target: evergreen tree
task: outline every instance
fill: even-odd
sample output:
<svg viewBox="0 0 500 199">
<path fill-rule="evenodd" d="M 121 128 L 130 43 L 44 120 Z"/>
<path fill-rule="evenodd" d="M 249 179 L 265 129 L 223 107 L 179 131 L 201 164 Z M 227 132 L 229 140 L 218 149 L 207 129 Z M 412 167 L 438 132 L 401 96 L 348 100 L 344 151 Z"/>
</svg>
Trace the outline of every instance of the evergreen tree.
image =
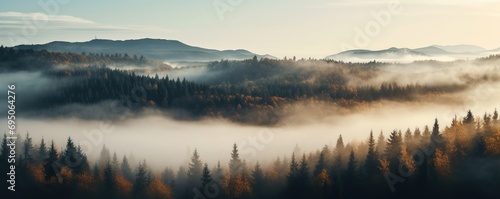
<svg viewBox="0 0 500 199">
<path fill-rule="evenodd" d="M 40 145 L 37 152 L 38 152 L 37 157 L 37 162 L 40 163 L 44 162 L 48 156 L 48 153 L 46 145 L 44 140 L 42 137 L 40 144 Z"/>
<path fill-rule="evenodd" d="M 405 133 L 404 138 L 404 143 L 407 145 L 411 145 L 413 141 L 413 136 L 411 130 L 408 128 Z"/>
<path fill-rule="evenodd" d="M 384 154 L 384 153 L 386 146 L 386 141 L 382 131 L 381 131 L 378 137 L 377 143 L 377 147 L 376 147 L 378 155 L 379 154 Z"/>
<path fill-rule="evenodd" d="M 435 122 L 433 126 L 432 134 L 431 135 L 431 139 L 435 142 L 436 142 L 440 139 L 440 135 L 439 126 L 437 118 L 436 117 Z"/>
<path fill-rule="evenodd" d="M 52 179 L 54 177 L 58 177 L 58 176 L 60 172 L 60 165 L 58 161 L 59 161 L 59 155 L 56 149 L 53 141 L 52 140 L 51 145 L 49 151 L 48 158 L 45 164 L 44 163 L 45 180 L 48 181 Z"/>
<path fill-rule="evenodd" d="M 223 168 L 221 166 L 220 161 L 218 161 L 217 166 L 218 167 L 215 167 L 213 174 L 213 176 L 212 174 L 214 180 L 219 181 L 220 181 L 221 177 L 222 178 L 224 174 L 223 173 Z"/>
<path fill-rule="evenodd" d="M 117 175 L 120 174 L 120 164 L 119 164 L 116 152 L 112 154 L 114 155 L 113 156 L 111 164 L 112 169 Z"/>
<path fill-rule="evenodd" d="M 415 128 L 414 132 L 414 136 L 413 138 L 417 143 L 418 145 L 420 140 L 421 140 L 422 136 L 419 128 L 417 128 L 419 127 Z"/>
<path fill-rule="evenodd" d="M 368 151 L 367 156 L 365 162 L 365 166 L 364 164 L 368 176 L 372 176 L 374 174 L 378 171 L 378 157 L 377 152 L 375 148 L 375 141 L 373 136 L 373 132 L 370 132 L 370 136 L 368 142 Z"/>
<path fill-rule="evenodd" d="M 161 175 L 161 179 L 163 182 L 164 183 L 172 187 L 176 186 L 175 185 L 175 177 L 173 169 L 167 166 L 162 172 Z"/>
<path fill-rule="evenodd" d="M 229 170 L 231 174 L 232 175 L 236 175 L 241 174 L 241 170 L 242 162 L 239 156 L 238 149 L 236 143 L 235 145 L 234 143 L 233 148 L 231 155 L 231 159 L 229 163 Z"/>
<path fill-rule="evenodd" d="M 344 185 L 342 188 L 344 188 L 344 191 L 348 199 L 349 198 L 353 198 L 356 194 L 355 195 L 357 179 L 356 169 L 357 171 L 357 162 L 355 158 L 354 151 L 355 150 L 351 150 L 349 157 L 348 164 L 347 168 L 345 172 Z"/>
<path fill-rule="evenodd" d="M 72 171 L 74 172 L 74 167 L 76 167 L 81 161 L 81 157 L 79 157 L 77 153 L 77 149 L 72 140 L 69 136 L 68 138 L 66 148 L 61 154 L 61 165 L 66 166 Z"/>
<path fill-rule="evenodd" d="M 472 110 L 468 110 L 467 115 L 463 120 L 463 123 L 467 125 L 473 125 L 475 121 L 474 117 L 471 111 Z"/>
<path fill-rule="evenodd" d="M 252 177 L 251 184 L 253 192 L 257 197 L 260 196 L 261 196 L 265 181 L 264 177 L 264 173 L 259 163 L 260 162 L 257 162 L 252 173 Z"/>
<path fill-rule="evenodd" d="M 493 122 L 497 122 L 499 118 L 499 116 L 496 108 L 495 110 L 492 117 L 493 121 Z"/>
<path fill-rule="evenodd" d="M 341 134 L 337 140 L 336 145 L 336 146 L 335 150 L 339 153 L 341 153 L 345 147 L 344 144 L 342 137 L 342 136 Z"/>
<path fill-rule="evenodd" d="M 104 170 L 103 174 L 104 182 L 104 192 L 105 192 L 107 197 L 113 197 L 114 193 L 117 191 L 116 188 L 115 178 L 116 176 L 115 172 L 112 167 L 112 165 L 108 162 L 105 167 Z"/>
<path fill-rule="evenodd" d="M 389 159 L 390 166 L 390 170 L 396 173 L 399 165 L 399 160 L 401 156 L 401 152 L 403 144 L 402 139 L 398 134 L 396 130 L 395 130 L 391 132 L 391 133 L 388 140 L 385 152 L 385 157 L 388 161 Z"/>
<path fill-rule="evenodd" d="M 200 187 L 201 185 L 201 183 L 199 182 L 202 177 L 203 164 L 202 163 L 196 148 L 191 158 L 191 163 L 189 163 L 189 169 L 187 174 L 188 178 L 188 182 L 190 186 L 195 187 Z"/>
<path fill-rule="evenodd" d="M 130 181 L 134 180 L 133 179 L 133 175 L 132 173 L 131 166 L 129 164 L 127 157 L 124 155 L 121 165 L 121 171 L 124 177 Z"/>
<path fill-rule="evenodd" d="M 287 186 L 289 190 L 294 191 L 298 188 L 297 177 L 299 173 L 299 168 L 297 163 L 295 160 L 295 155 L 293 152 L 290 166 L 289 172 L 287 175 Z"/>
<path fill-rule="evenodd" d="M 147 165 L 145 160 L 144 159 L 143 163 L 140 163 L 137 169 L 137 172 L 134 185 L 133 188 L 133 194 L 135 198 L 143 198 L 147 186 L 148 186 L 151 179 L 149 174 L 148 171 Z"/>
<path fill-rule="evenodd" d="M 212 182 L 212 177 L 210 173 L 210 171 L 208 167 L 208 165 L 209 164 L 205 163 L 203 168 L 201 180 L 202 183 L 201 190 L 204 190 L 207 185 Z"/>
<path fill-rule="evenodd" d="M 325 158 L 324 160 L 324 155 L 323 151 L 321 152 L 320 152 L 318 160 L 314 170 L 313 174 L 315 177 L 319 175 L 322 171 L 324 169 L 326 169 Z"/>
<path fill-rule="evenodd" d="M 23 144 L 23 155 L 24 159 L 23 162 L 25 167 L 33 163 L 33 148 L 32 139 L 29 135 L 29 133 L 27 133 L 26 137 Z"/>
<path fill-rule="evenodd" d="M 100 178 L 100 174 L 99 167 L 97 163 L 94 163 L 93 170 L 93 176 L 95 180 L 99 180 Z"/>
<path fill-rule="evenodd" d="M 303 154 L 300 164 L 298 176 L 298 181 L 300 182 L 300 186 L 304 193 L 304 196 L 307 196 L 307 192 L 309 191 L 310 183 L 309 169 L 307 161 L 305 154 Z"/>
</svg>

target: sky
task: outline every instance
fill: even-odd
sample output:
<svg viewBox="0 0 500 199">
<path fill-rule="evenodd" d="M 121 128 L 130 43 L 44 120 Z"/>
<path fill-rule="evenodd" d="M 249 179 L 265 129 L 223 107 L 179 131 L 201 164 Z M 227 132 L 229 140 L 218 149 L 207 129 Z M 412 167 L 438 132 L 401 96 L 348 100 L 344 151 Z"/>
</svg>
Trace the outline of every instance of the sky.
<svg viewBox="0 0 500 199">
<path fill-rule="evenodd" d="M 347 49 L 383 49 L 393 47 L 417 48 L 436 44 L 440 45 L 471 44 L 490 49 L 500 48 L 500 1 L 494 0 L 271 0 L 145 0 L 141 1 L 125 0 L 108 0 L 104 1 L 92 0 L 0 0 L 0 44 L 6 46 L 47 43 L 53 41 L 88 41 L 95 38 L 119 40 L 145 38 L 156 38 L 178 40 L 190 45 L 220 50 L 231 49 L 246 49 L 258 54 L 270 54 L 280 58 L 289 56 L 321 58 Z"/>
</svg>

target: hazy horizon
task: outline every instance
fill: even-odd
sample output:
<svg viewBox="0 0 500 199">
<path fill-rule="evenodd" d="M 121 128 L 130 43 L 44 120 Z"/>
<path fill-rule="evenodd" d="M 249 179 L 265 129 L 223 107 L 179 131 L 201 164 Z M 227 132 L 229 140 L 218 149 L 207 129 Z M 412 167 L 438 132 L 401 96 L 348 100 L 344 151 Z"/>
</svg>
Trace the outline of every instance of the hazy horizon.
<svg viewBox="0 0 500 199">
<path fill-rule="evenodd" d="M 57 4 L 29 3 L 25 1 L 5 2 L 0 9 L 0 44 L 7 46 L 22 44 L 38 44 L 53 41 L 87 41 L 96 38 L 117 40 L 147 38 L 156 38 L 178 40 L 190 45 L 221 50 L 232 49 L 245 49 L 258 54 L 270 54 L 280 58 L 287 56 L 322 58 L 349 49 L 386 49 L 392 47 L 419 48 L 431 45 L 450 45 L 465 44 L 476 45 L 489 49 L 500 48 L 500 41 L 497 37 L 500 33 L 500 28 L 496 28 L 500 18 L 495 7 L 499 7 L 500 3 L 491 0 L 469 1 L 418 1 L 414 0 L 400 1 L 347 1 L 343 0 L 333 1 L 322 0 L 313 2 L 303 1 L 288 2 L 283 0 L 270 2 L 264 1 L 234 1 L 230 4 L 224 1 L 216 0 L 196 3 L 189 1 L 142 2 L 120 1 L 118 10 L 113 7 L 119 5 L 112 2 L 83 1 L 61 1 Z M 138 11 L 148 11 L 139 15 L 130 15 Z M 113 11 L 113 18 L 105 13 Z M 96 4 L 100 6 L 88 6 Z"/>
</svg>

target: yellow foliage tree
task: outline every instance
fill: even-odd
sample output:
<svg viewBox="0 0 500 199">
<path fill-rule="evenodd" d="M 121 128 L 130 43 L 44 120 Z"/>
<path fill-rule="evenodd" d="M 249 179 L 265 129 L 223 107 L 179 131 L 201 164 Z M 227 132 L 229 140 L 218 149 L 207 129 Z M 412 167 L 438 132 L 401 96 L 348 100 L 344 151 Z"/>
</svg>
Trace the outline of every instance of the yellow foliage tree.
<svg viewBox="0 0 500 199">
<path fill-rule="evenodd" d="M 381 159 L 379 160 L 380 164 L 379 168 L 382 173 L 385 173 L 389 171 L 389 161 L 385 159 Z"/>
<path fill-rule="evenodd" d="M 87 172 L 84 172 L 84 173 L 76 175 L 75 178 L 77 185 L 77 187 L 81 190 L 88 192 L 90 192 L 97 189 L 95 187 L 95 182 L 94 178 L 91 173 Z"/>
<path fill-rule="evenodd" d="M 146 192 L 147 198 L 154 199 L 169 199 L 173 198 L 173 195 L 171 189 L 158 179 L 156 177 L 149 185 L 146 190 Z"/>
<path fill-rule="evenodd" d="M 233 199 L 243 198 L 245 195 L 249 195 L 251 192 L 251 186 L 249 180 L 242 177 L 244 176 L 240 175 L 231 175 L 230 173 L 228 180 L 227 179 L 226 189 L 225 189 L 229 197 Z"/>
<path fill-rule="evenodd" d="M 118 175 L 115 177 L 116 187 L 119 193 L 117 194 L 122 197 L 119 198 L 124 198 L 129 195 L 130 195 L 133 189 L 133 184 L 121 175 Z"/>
<path fill-rule="evenodd" d="M 442 152 L 441 150 L 437 149 L 436 149 L 434 157 L 434 165 L 438 174 L 442 176 L 447 176 L 451 175 L 452 171 L 451 170 L 451 166 L 450 161 L 448 155 Z"/>
<path fill-rule="evenodd" d="M 496 155 L 500 155 L 500 130 L 497 130 L 494 134 L 485 138 L 486 148 L 489 153 Z"/>
<path fill-rule="evenodd" d="M 409 155 L 405 146 L 403 146 L 402 148 L 401 161 L 400 159 L 401 163 L 402 164 L 408 169 L 408 173 L 410 174 L 414 172 L 416 168 L 415 162 L 414 162 L 413 158 Z"/>
</svg>

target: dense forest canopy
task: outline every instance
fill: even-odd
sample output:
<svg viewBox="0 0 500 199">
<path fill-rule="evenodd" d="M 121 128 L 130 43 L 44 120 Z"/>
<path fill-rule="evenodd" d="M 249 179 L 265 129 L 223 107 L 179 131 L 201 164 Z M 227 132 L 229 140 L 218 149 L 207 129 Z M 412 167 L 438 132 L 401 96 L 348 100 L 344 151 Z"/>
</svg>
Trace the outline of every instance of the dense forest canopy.
<svg viewBox="0 0 500 199">
<path fill-rule="evenodd" d="M 174 69 L 164 64 L 141 57 L 117 54 L 113 55 L 58 53 L 44 51 L 24 50 L 2 47 L 0 51 L 0 71 L 12 71 L 39 72 L 51 86 L 40 95 L 35 95 L 21 102 L 20 111 L 28 115 L 50 114 L 46 116 L 67 116 L 72 111 L 64 111 L 66 107 L 74 104 L 85 105 L 97 105 L 111 101 L 117 107 L 126 108 L 128 112 L 141 113 L 147 109 L 158 110 L 179 119 L 196 119 L 208 117 L 229 119 L 237 122 L 262 125 L 272 125 L 277 123 L 298 103 L 306 103 L 311 106 L 320 106 L 348 108 L 385 100 L 394 101 L 416 101 L 426 98 L 430 100 L 446 94 L 460 93 L 479 83 L 497 82 L 500 78 L 498 72 L 499 56 L 493 56 L 471 61 L 441 62 L 429 61 L 406 64 L 370 62 L 366 63 L 347 63 L 330 60 L 299 60 L 291 59 L 277 60 L 256 58 L 240 61 L 232 61 L 224 60 L 210 63 L 206 66 L 181 68 Z M 391 68 L 423 68 L 428 67 L 448 69 L 459 65 L 470 65 L 476 68 L 486 65 L 479 74 L 455 73 L 453 81 L 422 82 L 408 80 L 412 77 L 399 77 L 399 73 L 389 70 Z M 147 75 L 145 70 L 128 70 L 124 68 L 110 68 L 106 66 L 125 66 L 131 64 L 137 69 L 146 66 L 152 66 L 156 72 L 161 69 L 160 73 Z M 190 78 L 189 73 L 200 73 L 196 78 Z M 380 81 L 384 76 L 389 76 L 388 80 Z M 187 78 L 179 76 L 186 73 Z M 425 73 L 414 73 L 420 75 Z"/>
<path fill-rule="evenodd" d="M 203 158 L 203 152 L 195 149 L 188 164 L 183 164 L 177 169 L 167 165 L 162 171 L 151 169 L 146 160 L 138 160 L 129 156 L 119 156 L 103 145 L 98 159 L 89 159 L 78 144 L 69 137 L 65 146 L 58 146 L 46 140 L 33 140 L 28 133 L 19 139 L 17 163 L 18 167 L 18 196 L 28 197 L 61 198 L 250 198 L 437 198 L 471 197 L 476 198 L 494 198 L 498 192 L 500 169 L 500 120 L 496 110 L 492 113 L 485 113 L 482 117 L 476 116 L 470 111 L 462 118 L 455 117 L 447 126 L 436 119 L 433 125 L 404 130 L 393 130 L 389 134 L 370 132 L 369 137 L 359 144 L 344 142 L 341 135 L 332 148 L 328 145 L 314 151 L 302 151 L 298 146 L 284 157 L 277 157 L 273 162 L 249 164 L 236 144 L 219 158 L 230 160 L 227 165 L 220 164 L 208 165 Z M 7 172 L 8 168 L 3 164 L 7 161 L 8 143 L 5 135 L 1 144 L 0 169 Z"/>
</svg>

